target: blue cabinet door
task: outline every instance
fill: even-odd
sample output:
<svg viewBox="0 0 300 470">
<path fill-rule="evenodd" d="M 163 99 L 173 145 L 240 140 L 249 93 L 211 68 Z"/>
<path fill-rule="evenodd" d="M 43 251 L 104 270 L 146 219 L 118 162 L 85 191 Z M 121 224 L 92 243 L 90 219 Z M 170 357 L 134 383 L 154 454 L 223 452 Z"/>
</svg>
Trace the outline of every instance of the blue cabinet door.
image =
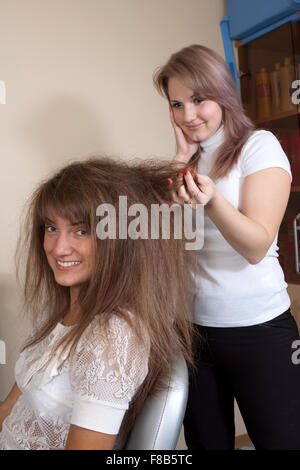
<svg viewBox="0 0 300 470">
<path fill-rule="evenodd" d="M 230 37 L 234 39 L 243 39 L 243 37 L 248 36 L 257 31 L 265 28 L 291 15 L 300 10 L 300 0 L 227 0 L 227 12 L 230 28 Z"/>
</svg>

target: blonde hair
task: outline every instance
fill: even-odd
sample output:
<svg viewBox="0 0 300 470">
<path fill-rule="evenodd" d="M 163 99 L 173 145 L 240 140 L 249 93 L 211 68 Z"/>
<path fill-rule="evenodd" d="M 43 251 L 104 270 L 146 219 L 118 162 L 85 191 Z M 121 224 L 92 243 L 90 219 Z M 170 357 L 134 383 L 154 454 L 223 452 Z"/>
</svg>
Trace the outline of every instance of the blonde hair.
<svg viewBox="0 0 300 470">
<path fill-rule="evenodd" d="M 213 169 L 210 175 L 213 179 L 220 178 L 226 176 L 233 167 L 237 161 L 242 148 L 254 129 L 254 125 L 246 115 L 241 103 L 236 86 L 230 71 L 226 63 L 222 57 L 214 51 L 202 45 L 192 45 L 182 49 L 170 57 L 166 64 L 156 70 L 153 78 L 155 86 L 160 93 L 169 100 L 168 89 L 168 82 L 169 78 L 174 77 L 181 81 L 196 94 L 203 99 L 213 100 L 221 106 L 223 113 L 223 118 L 225 138 L 224 142 L 221 146 Z M 201 155 L 201 145 L 198 152 L 196 152 L 189 163 L 192 167 L 196 168 L 197 163 Z"/>
</svg>

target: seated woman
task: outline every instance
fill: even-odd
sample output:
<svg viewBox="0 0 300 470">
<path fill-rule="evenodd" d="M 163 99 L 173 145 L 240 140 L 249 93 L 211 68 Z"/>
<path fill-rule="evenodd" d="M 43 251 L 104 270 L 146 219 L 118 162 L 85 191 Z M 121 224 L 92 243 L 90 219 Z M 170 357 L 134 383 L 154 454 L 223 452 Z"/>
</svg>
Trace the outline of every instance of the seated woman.
<svg viewBox="0 0 300 470">
<path fill-rule="evenodd" d="M 98 210 L 99 204 L 109 204 L 116 210 L 116 234 L 123 223 L 118 196 L 127 196 L 127 206 L 137 203 L 142 204 L 150 211 L 151 204 L 172 203 L 170 188 L 166 183 L 167 176 L 176 179 L 177 168 L 151 162 L 119 162 L 106 158 L 71 163 L 38 187 L 32 197 L 17 253 L 19 270 L 25 266 L 24 279 L 25 309 L 33 319 L 33 334 L 22 351 L 15 365 L 15 384 L 7 398 L 0 406 L 0 449 L 106 449 L 119 448 L 123 445 L 134 422 L 135 417 L 146 397 L 160 388 L 164 377 L 168 374 L 173 360 L 181 351 L 189 364 L 192 364 L 191 345 L 192 334 L 186 286 L 193 282 L 190 275 L 193 252 L 185 249 L 184 238 L 159 239 L 110 236 L 106 238 L 100 232 Z"/>
</svg>

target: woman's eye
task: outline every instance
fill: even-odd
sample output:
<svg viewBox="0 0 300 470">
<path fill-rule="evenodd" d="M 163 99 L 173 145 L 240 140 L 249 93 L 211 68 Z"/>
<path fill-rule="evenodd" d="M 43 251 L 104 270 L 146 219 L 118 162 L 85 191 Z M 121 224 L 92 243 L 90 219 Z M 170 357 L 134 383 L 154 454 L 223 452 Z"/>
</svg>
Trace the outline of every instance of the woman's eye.
<svg viewBox="0 0 300 470">
<path fill-rule="evenodd" d="M 181 107 L 181 103 L 177 102 L 178 103 L 172 103 L 172 107 L 175 108 L 180 108 Z"/>
<path fill-rule="evenodd" d="M 53 226 L 45 226 L 45 232 L 51 233 L 55 232 L 56 228 Z"/>
<path fill-rule="evenodd" d="M 81 229 L 76 232 L 81 236 L 83 236 L 87 235 L 88 232 L 85 230 Z"/>
<path fill-rule="evenodd" d="M 199 104 L 203 102 L 204 100 L 203 99 L 195 98 L 194 101 L 195 104 Z"/>
</svg>

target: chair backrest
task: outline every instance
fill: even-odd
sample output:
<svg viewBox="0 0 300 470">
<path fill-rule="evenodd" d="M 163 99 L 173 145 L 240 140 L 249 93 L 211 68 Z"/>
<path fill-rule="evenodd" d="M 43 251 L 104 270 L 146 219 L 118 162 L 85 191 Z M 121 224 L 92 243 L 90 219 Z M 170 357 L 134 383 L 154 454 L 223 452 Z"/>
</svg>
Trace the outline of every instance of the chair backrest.
<svg viewBox="0 0 300 470">
<path fill-rule="evenodd" d="M 131 432 L 125 448 L 127 450 L 175 450 L 178 441 L 182 425 L 186 407 L 188 394 L 188 372 L 186 363 L 183 357 L 179 357 L 173 367 L 173 371 L 168 378 L 168 387 L 155 395 L 148 397 L 143 406 L 141 411 L 138 416 Z"/>
</svg>

